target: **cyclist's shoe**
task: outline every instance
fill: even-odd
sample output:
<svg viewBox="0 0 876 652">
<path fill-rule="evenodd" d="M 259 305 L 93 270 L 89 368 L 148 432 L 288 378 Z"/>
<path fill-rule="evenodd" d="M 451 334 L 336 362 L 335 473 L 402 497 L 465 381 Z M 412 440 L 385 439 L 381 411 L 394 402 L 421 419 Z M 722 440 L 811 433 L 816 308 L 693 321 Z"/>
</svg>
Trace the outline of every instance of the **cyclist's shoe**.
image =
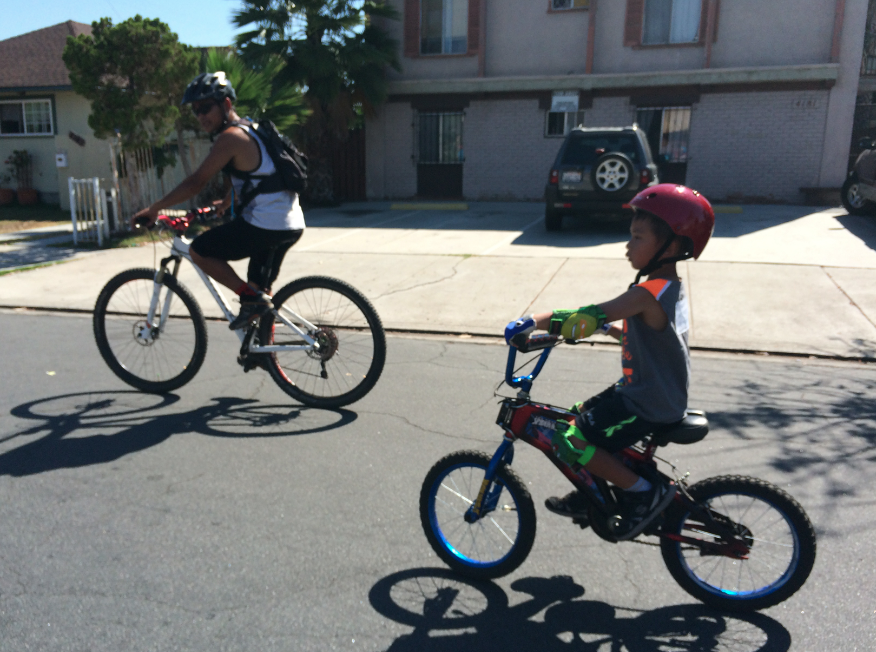
<svg viewBox="0 0 876 652">
<path fill-rule="evenodd" d="M 619 540 L 630 540 L 639 534 L 670 504 L 676 493 L 677 489 L 675 484 L 666 483 L 654 484 L 648 491 L 638 492 L 624 492 L 622 496 L 621 513 L 612 517 L 609 521 L 609 527 L 613 535 Z"/>
<path fill-rule="evenodd" d="M 229 325 L 230 330 L 238 330 L 256 322 L 261 316 L 274 308 L 267 294 L 261 293 L 257 295 L 244 295 L 240 296 L 241 307 L 238 315 Z"/>
<path fill-rule="evenodd" d="M 545 507 L 550 511 L 559 515 L 575 519 L 587 519 L 589 514 L 587 502 L 576 489 L 571 492 L 562 498 L 554 497 L 550 497 L 545 500 Z"/>
</svg>

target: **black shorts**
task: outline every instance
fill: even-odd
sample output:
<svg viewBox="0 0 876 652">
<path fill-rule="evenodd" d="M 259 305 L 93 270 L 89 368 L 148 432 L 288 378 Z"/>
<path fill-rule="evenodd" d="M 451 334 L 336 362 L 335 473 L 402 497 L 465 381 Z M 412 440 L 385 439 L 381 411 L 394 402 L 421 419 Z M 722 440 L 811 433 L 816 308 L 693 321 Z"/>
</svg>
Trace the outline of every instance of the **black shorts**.
<svg viewBox="0 0 876 652">
<path fill-rule="evenodd" d="M 662 425 L 642 419 L 628 410 L 616 388 L 613 386 L 586 401 L 581 408 L 581 413 L 576 418 L 576 425 L 583 434 L 588 443 L 612 453 L 618 452 L 638 442 Z"/>
<path fill-rule="evenodd" d="M 247 280 L 264 289 L 270 289 L 277 276 L 285 254 L 301 237 L 303 230 L 289 230 L 279 231 L 263 229 L 252 225 L 238 217 L 231 221 L 213 228 L 199 235 L 191 244 L 191 248 L 200 256 L 228 261 L 250 258 L 247 276 Z"/>
</svg>

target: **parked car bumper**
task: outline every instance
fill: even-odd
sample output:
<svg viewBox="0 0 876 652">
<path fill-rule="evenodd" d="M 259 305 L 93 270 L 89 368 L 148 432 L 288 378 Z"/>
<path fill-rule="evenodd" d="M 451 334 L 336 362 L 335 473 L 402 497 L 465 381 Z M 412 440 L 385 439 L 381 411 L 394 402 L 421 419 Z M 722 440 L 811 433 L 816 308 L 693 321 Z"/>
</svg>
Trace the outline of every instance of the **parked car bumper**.
<svg viewBox="0 0 876 652">
<path fill-rule="evenodd" d="M 628 212 L 632 210 L 627 203 L 637 194 L 638 189 L 622 193 L 608 200 L 601 196 L 591 197 L 563 197 L 556 187 L 548 185 L 545 190 L 545 200 L 547 208 L 562 214 L 578 214 L 590 212 Z"/>
</svg>

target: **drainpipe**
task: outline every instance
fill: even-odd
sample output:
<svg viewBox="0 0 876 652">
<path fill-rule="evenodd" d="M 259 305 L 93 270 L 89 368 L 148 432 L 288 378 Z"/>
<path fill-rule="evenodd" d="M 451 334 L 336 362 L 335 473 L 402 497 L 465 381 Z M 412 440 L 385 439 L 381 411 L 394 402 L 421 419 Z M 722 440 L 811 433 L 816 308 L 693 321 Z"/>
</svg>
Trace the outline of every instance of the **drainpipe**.
<svg viewBox="0 0 876 652">
<path fill-rule="evenodd" d="M 480 30 L 479 37 L 478 62 L 478 77 L 485 77 L 485 72 L 486 37 L 486 17 L 487 13 L 486 8 L 487 0 L 480 0 L 479 13 Z"/>
<path fill-rule="evenodd" d="M 836 0 L 835 15 L 835 21 L 832 39 L 830 62 L 835 63 L 839 62 L 840 54 L 840 45 L 845 9 L 845 0 Z"/>
<path fill-rule="evenodd" d="M 718 0 L 709 0 L 707 10 L 707 20 L 705 38 L 705 57 L 704 68 L 710 68 L 711 64 L 712 47 L 715 37 L 715 29 L 717 16 Z"/>
<path fill-rule="evenodd" d="M 598 0 L 591 0 L 588 18 L 587 49 L 585 67 L 585 74 L 593 74 L 593 62 L 595 50 L 595 40 Z"/>
</svg>

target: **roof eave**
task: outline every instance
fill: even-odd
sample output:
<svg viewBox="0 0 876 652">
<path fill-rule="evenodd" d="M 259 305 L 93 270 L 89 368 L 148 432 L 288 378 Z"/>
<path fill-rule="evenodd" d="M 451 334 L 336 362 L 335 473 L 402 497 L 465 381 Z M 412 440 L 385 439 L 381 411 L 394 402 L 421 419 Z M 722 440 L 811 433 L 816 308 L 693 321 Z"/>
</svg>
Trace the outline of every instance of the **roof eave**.
<svg viewBox="0 0 876 652">
<path fill-rule="evenodd" d="M 483 93 L 568 90 L 593 91 L 632 88 L 691 86 L 703 87 L 748 84 L 755 85 L 766 84 L 823 83 L 828 86 L 834 86 L 839 76 L 840 64 L 811 64 L 805 65 L 745 68 L 703 69 L 672 71 L 579 75 L 492 77 L 446 79 L 421 79 L 389 82 L 389 95 L 405 95 L 459 93 Z"/>
</svg>

